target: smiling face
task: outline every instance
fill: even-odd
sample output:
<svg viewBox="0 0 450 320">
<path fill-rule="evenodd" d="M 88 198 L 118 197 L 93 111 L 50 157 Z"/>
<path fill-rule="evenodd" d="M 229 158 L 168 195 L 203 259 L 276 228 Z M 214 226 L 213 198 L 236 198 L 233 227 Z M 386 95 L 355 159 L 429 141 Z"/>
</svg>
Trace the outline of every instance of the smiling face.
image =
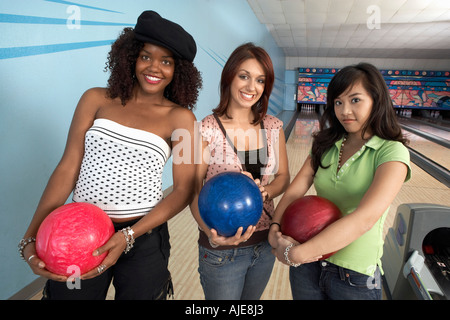
<svg viewBox="0 0 450 320">
<path fill-rule="evenodd" d="M 349 134 L 357 134 L 361 135 L 362 130 L 365 124 L 368 120 L 372 111 L 373 103 L 373 99 L 363 86 L 361 80 L 350 87 L 347 90 L 334 100 L 334 110 L 337 118 L 344 128 Z M 366 136 L 371 134 L 370 129 L 366 132 Z"/>
<path fill-rule="evenodd" d="M 246 59 L 239 67 L 230 87 L 231 99 L 230 104 L 234 106 L 244 107 L 249 109 L 260 99 L 265 87 L 265 75 L 264 70 L 259 62 L 255 59 Z"/>
<path fill-rule="evenodd" d="M 175 64 L 175 60 L 171 51 L 163 47 L 148 43 L 146 43 L 140 53 L 136 62 L 136 76 L 141 88 L 145 93 L 150 94 L 158 93 L 163 94 L 165 88 L 169 85 L 173 78 Z"/>
</svg>

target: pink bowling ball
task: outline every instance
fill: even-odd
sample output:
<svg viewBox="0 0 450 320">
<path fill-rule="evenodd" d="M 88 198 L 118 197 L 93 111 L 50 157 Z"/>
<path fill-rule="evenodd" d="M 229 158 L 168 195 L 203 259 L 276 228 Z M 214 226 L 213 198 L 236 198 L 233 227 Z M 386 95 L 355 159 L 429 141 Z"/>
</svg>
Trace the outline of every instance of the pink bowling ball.
<svg viewBox="0 0 450 320">
<path fill-rule="evenodd" d="M 38 231 L 36 238 L 36 251 L 40 259 L 44 261 L 46 265 L 46 269 L 53 273 L 68 276 L 73 274 L 73 270 L 78 267 L 81 275 L 97 267 L 105 258 L 107 253 L 97 256 L 92 255 L 94 250 L 104 245 L 111 237 L 115 232 L 112 221 L 106 213 L 95 205 L 86 203 L 71 203 L 62 206 L 50 213 L 42 223 Z"/>
</svg>

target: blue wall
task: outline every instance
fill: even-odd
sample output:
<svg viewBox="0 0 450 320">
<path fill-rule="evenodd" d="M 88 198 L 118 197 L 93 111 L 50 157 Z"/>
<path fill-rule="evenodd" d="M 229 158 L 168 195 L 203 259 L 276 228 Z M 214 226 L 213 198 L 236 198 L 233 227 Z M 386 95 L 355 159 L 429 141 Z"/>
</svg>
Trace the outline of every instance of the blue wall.
<svg viewBox="0 0 450 320">
<path fill-rule="evenodd" d="M 198 120 L 209 114 L 218 102 L 218 88 L 221 70 L 230 53 L 240 44 L 251 41 L 266 48 L 273 60 L 276 70 L 276 81 L 268 112 L 275 115 L 282 111 L 285 92 L 285 57 L 265 27 L 259 23 L 245 0 L 127 0 L 71 0 L 1 0 L 0 5 L 0 71 L 1 75 L 0 98 L 0 151 L 0 299 L 7 299 L 36 278 L 25 263 L 18 256 L 17 245 L 29 223 L 48 179 L 61 157 L 73 111 L 82 93 L 90 87 L 106 85 L 108 74 L 103 71 L 109 47 L 124 27 L 134 25 L 139 14 L 144 10 L 153 9 L 163 16 L 180 24 L 193 35 L 197 42 L 199 52 L 194 62 L 203 75 L 204 86 L 195 113 Z M 168 163 L 164 177 L 164 189 L 172 184 L 171 163 Z"/>
<path fill-rule="evenodd" d="M 286 110 L 295 111 L 297 107 L 297 98 L 298 76 L 298 72 L 295 70 L 286 70 L 285 73 L 285 93 L 284 108 L 282 109 Z"/>
</svg>

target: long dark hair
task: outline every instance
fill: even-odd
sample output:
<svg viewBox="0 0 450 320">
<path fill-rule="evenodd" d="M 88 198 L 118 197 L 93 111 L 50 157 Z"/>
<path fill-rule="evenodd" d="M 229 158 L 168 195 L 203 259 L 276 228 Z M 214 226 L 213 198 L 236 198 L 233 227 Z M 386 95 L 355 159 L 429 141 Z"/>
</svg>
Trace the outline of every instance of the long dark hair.
<svg viewBox="0 0 450 320">
<path fill-rule="evenodd" d="M 231 118 L 227 113 L 227 108 L 231 98 L 231 94 L 230 90 L 231 84 L 238 71 L 239 66 L 248 59 L 256 59 L 261 65 L 265 74 L 265 84 L 264 91 L 261 97 L 251 108 L 254 116 L 253 124 L 258 124 L 263 119 L 267 112 L 270 95 L 273 87 L 274 79 L 274 71 L 272 61 L 269 55 L 263 48 L 256 46 L 252 43 L 247 43 L 236 48 L 230 56 L 223 69 L 221 77 L 220 88 L 220 101 L 218 106 L 212 111 L 220 116 L 226 114 L 227 118 Z"/>
<path fill-rule="evenodd" d="M 109 98 L 113 99 L 119 97 L 123 106 L 131 99 L 134 87 L 137 82 L 135 75 L 136 62 L 140 52 L 144 46 L 143 42 L 136 40 L 133 28 L 124 28 L 118 39 L 114 42 L 108 55 L 108 60 L 106 64 L 105 71 L 110 71 L 110 76 L 108 81 L 107 92 Z M 164 96 L 171 101 L 181 106 L 189 109 L 193 109 L 198 97 L 199 91 L 202 87 L 202 78 L 200 73 L 191 61 L 183 59 L 175 58 L 174 76 L 170 84 L 165 89 Z"/>
<path fill-rule="evenodd" d="M 324 153 L 334 145 L 337 140 L 341 139 L 346 132 L 344 128 L 336 117 L 334 109 L 334 102 L 339 96 L 356 83 L 360 81 L 373 100 L 373 104 L 371 113 L 367 121 L 363 126 L 362 131 L 362 137 L 364 137 L 365 132 L 370 128 L 374 134 L 383 139 L 397 141 L 407 145 L 408 141 L 403 135 L 402 131 L 397 119 L 386 83 L 383 77 L 376 67 L 368 63 L 362 63 L 345 67 L 338 72 L 332 79 L 329 84 L 327 91 L 327 101 L 324 113 L 320 120 L 320 130 L 313 134 L 312 155 L 312 166 L 315 173 L 319 167 L 326 168 L 321 164 L 321 159 Z"/>
</svg>

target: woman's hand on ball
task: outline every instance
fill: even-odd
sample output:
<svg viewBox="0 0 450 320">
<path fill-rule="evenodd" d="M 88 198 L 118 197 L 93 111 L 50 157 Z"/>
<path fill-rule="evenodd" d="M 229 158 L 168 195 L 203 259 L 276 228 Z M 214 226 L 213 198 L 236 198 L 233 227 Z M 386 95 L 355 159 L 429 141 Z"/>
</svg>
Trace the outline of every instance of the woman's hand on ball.
<svg viewBox="0 0 450 320">
<path fill-rule="evenodd" d="M 250 238 L 256 229 L 256 227 L 254 226 L 249 226 L 245 232 L 244 234 L 243 231 L 243 227 L 239 227 L 235 235 L 231 237 L 226 237 L 219 235 L 215 229 L 211 229 L 210 232 L 211 230 L 210 242 L 211 242 L 216 245 L 221 246 L 239 245 L 240 243 L 245 242 Z"/>
<path fill-rule="evenodd" d="M 269 199 L 269 195 L 267 191 L 264 186 L 261 185 L 261 183 L 260 179 L 254 179 L 251 173 L 250 173 L 246 171 L 241 171 L 241 173 L 247 176 L 253 180 L 258 187 L 261 193 L 263 200 L 263 201 L 267 201 Z"/>
<path fill-rule="evenodd" d="M 26 260 L 32 270 L 34 274 L 56 281 L 62 282 L 67 281 L 67 277 L 62 275 L 54 274 L 47 270 L 44 261 L 39 258 L 36 252 L 35 245 L 34 243 L 30 243 L 24 250 L 24 257 L 26 257 Z"/>
</svg>

